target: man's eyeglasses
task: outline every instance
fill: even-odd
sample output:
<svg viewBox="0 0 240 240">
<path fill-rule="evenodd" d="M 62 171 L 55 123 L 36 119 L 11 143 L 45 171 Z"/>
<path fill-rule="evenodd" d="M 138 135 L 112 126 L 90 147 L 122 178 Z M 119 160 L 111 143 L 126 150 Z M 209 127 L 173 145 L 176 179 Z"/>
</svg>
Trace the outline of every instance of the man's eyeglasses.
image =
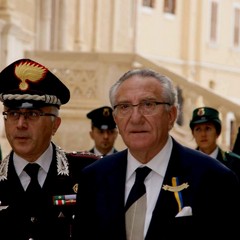
<svg viewBox="0 0 240 240">
<path fill-rule="evenodd" d="M 4 117 L 4 119 L 11 121 L 15 121 L 19 120 L 20 116 L 23 115 L 25 119 L 27 119 L 31 121 L 36 121 L 42 116 L 49 116 L 58 117 L 55 114 L 51 113 L 47 113 L 36 110 L 32 110 L 30 111 L 24 112 L 13 110 L 3 111 L 2 113 Z"/>
<path fill-rule="evenodd" d="M 157 113 L 157 106 L 160 105 L 165 105 L 165 104 L 170 106 L 171 104 L 167 102 L 148 101 L 144 101 L 137 104 L 126 103 L 122 103 L 118 104 L 113 107 L 116 115 L 120 118 L 122 118 L 130 116 L 132 114 L 133 110 L 134 107 L 138 107 L 139 112 L 143 115 L 145 116 L 149 116 L 153 115 Z"/>
</svg>

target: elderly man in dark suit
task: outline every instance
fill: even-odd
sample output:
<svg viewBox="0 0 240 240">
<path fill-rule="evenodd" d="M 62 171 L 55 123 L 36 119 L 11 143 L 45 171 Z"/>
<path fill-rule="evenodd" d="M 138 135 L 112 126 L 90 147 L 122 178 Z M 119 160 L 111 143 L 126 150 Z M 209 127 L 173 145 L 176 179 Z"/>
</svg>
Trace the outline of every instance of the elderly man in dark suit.
<svg viewBox="0 0 240 240">
<path fill-rule="evenodd" d="M 216 160 L 200 152 L 181 145 L 170 135 L 170 131 L 173 127 L 178 114 L 178 107 L 176 90 L 172 82 L 169 78 L 149 69 L 133 69 L 123 75 L 110 89 L 110 101 L 114 110 L 113 115 L 121 135 L 128 149 L 106 157 L 85 168 L 82 173 L 77 196 L 77 204 L 73 235 L 74 239 L 103 240 L 135 240 L 212 239 L 220 239 L 223 235 L 230 239 L 235 239 L 239 234 L 238 230 L 240 209 L 239 182 L 237 177 L 232 171 Z"/>
<path fill-rule="evenodd" d="M 94 154 L 87 152 L 68 153 L 52 142 L 52 136 L 56 133 L 61 121 L 59 114 L 60 105 L 68 103 L 70 96 L 69 89 L 53 74 L 44 66 L 30 59 L 20 59 L 6 67 L 0 74 L 0 99 L 3 103 L 4 107 L 3 113 L 6 136 L 12 148 L 11 152 L 1 161 L 0 168 L 0 216 L 1 238 L 5 240 L 10 240 L 14 239 L 23 240 L 45 240 L 49 239 L 68 240 L 72 238 L 72 223 L 74 216 L 74 206 L 76 201 L 77 185 L 81 169 L 99 159 Z"/>
</svg>

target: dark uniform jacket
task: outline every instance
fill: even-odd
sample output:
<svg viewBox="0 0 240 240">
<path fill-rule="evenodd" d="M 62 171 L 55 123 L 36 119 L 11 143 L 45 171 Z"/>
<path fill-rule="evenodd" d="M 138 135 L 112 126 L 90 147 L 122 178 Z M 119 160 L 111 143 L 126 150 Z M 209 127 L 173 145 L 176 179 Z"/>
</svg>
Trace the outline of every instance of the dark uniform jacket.
<svg viewBox="0 0 240 240">
<path fill-rule="evenodd" d="M 237 154 L 233 152 L 223 151 L 223 150 L 219 148 L 218 154 L 217 157 L 218 160 L 232 170 L 236 173 L 240 182 L 240 155 Z"/>
<path fill-rule="evenodd" d="M 219 147 L 218 146 L 218 151 L 216 159 L 220 161 L 223 164 L 235 172 L 239 179 L 240 182 L 240 155 L 237 154 L 233 152 L 229 151 L 224 151 Z M 196 150 L 199 150 L 199 148 L 196 148 Z"/>
<path fill-rule="evenodd" d="M 89 151 L 89 152 L 94 153 L 94 148 L 91 148 Z M 118 151 L 118 150 L 114 148 L 113 153 L 119 152 Z"/>
<path fill-rule="evenodd" d="M 239 126 L 238 131 L 233 147 L 232 152 L 236 153 L 236 154 L 240 155 L 240 128 Z"/>
<path fill-rule="evenodd" d="M 42 189 L 42 195 L 39 201 L 38 213 L 34 216 L 28 213 L 28 201 L 26 194 L 16 173 L 13 163 L 13 152 L 3 160 L 0 165 L 0 232 L 2 240 L 25 240 L 29 239 L 38 240 L 66 240 L 71 239 L 72 223 L 74 215 L 74 200 L 68 201 L 57 201 L 58 196 L 76 196 L 77 188 L 77 184 L 82 168 L 94 162 L 98 157 L 92 153 L 86 152 L 66 153 L 53 144 L 54 152 L 51 165 Z"/>
<path fill-rule="evenodd" d="M 167 169 L 163 181 L 163 185 L 152 214 L 150 224 L 146 235 L 145 240 L 164 240 L 183 239 L 187 240 L 198 239 L 219 239 L 223 236 L 227 236 L 227 239 L 236 239 L 239 234 L 240 199 L 239 192 L 239 183 L 235 174 L 228 168 L 214 159 L 198 151 L 183 146 L 173 140 L 173 148 Z M 127 149 L 111 155 L 107 156 L 85 168 L 82 173 L 77 196 L 77 208 L 73 233 L 74 239 L 99 240 L 126 240 L 124 202 L 125 196 L 125 188 L 127 161 Z M 172 181 L 175 176 L 178 180 L 177 195 L 181 194 L 182 207 L 188 207 L 192 209 L 192 214 L 175 217 L 179 212 L 178 203 L 175 192 L 171 191 Z"/>
</svg>

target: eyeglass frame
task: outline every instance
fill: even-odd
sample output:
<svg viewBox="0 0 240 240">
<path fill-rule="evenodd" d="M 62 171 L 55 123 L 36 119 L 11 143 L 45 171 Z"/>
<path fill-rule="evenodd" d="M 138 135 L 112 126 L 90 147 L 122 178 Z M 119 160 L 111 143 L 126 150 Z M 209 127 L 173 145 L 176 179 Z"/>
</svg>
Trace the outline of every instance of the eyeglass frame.
<svg viewBox="0 0 240 240">
<path fill-rule="evenodd" d="M 10 118 L 10 121 L 18 121 L 19 119 L 22 114 L 25 120 L 36 121 L 42 116 L 47 116 L 56 117 L 58 116 L 52 113 L 48 113 L 40 111 L 35 109 L 36 110 L 34 110 L 23 112 L 15 110 L 11 110 L 3 111 L 2 114 L 5 120 L 9 120 Z M 18 115 L 16 116 L 12 115 L 9 119 L 9 113 L 16 114 Z M 36 116 L 32 116 L 28 115 L 34 113 L 36 114 Z M 32 117 L 34 118 L 31 118 Z"/>
<path fill-rule="evenodd" d="M 140 113 L 145 116 L 151 116 L 155 114 L 155 110 L 157 105 L 166 105 L 170 106 L 172 105 L 168 102 L 162 102 L 156 101 L 144 100 L 146 101 L 142 101 L 137 104 L 125 103 L 120 103 L 113 106 L 114 111 L 116 115 L 120 118 L 123 118 L 131 115 L 133 111 L 133 108 L 136 107 L 140 106 L 140 108 L 138 108 Z M 154 110 L 149 114 L 145 114 L 141 111 L 143 111 L 141 107 L 145 106 L 149 103 L 154 104 Z M 131 112 L 127 112 L 125 116 L 122 116 L 125 114 L 120 113 L 123 115 L 121 116 L 117 115 L 118 113 L 119 108 L 117 107 L 122 106 L 126 105 L 132 110 L 126 110 Z M 120 111 L 122 110 L 121 108 Z"/>
</svg>

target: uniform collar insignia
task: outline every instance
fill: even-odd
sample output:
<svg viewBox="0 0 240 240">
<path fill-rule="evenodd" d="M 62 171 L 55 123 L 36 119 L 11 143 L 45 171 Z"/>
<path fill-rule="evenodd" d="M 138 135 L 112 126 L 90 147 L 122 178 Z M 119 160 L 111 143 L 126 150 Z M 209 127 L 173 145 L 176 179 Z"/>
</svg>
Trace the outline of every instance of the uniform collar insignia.
<svg viewBox="0 0 240 240">
<path fill-rule="evenodd" d="M 1 161 L 0 168 L 0 181 L 7 180 L 7 176 L 9 161 L 10 154 L 8 155 Z"/>
<path fill-rule="evenodd" d="M 57 162 L 57 169 L 58 175 L 65 175 L 69 176 L 69 167 L 68 169 L 69 164 L 65 153 L 60 147 L 56 146 L 56 150 Z"/>
<path fill-rule="evenodd" d="M 60 147 L 56 146 L 56 150 L 57 166 L 57 171 L 58 175 L 65 175 L 69 176 L 69 164 L 65 153 Z M 10 154 L 9 154 L 1 161 L 0 168 L 0 181 L 8 180 L 7 179 L 8 168 L 9 162 Z"/>
</svg>

